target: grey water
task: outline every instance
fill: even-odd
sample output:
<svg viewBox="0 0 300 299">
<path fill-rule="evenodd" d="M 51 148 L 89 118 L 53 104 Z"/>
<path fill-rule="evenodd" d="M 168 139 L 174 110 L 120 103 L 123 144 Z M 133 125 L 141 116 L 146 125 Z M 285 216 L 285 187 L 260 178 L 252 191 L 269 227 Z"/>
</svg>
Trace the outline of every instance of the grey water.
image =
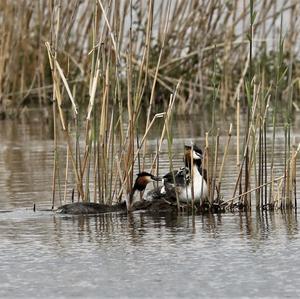
<svg viewBox="0 0 300 299">
<path fill-rule="evenodd" d="M 300 256 L 298 252 L 300 246 L 298 213 L 277 211 L 273 212 L 227 213 L 211 215 L 151 215 L 144 212 L 109 214 L 94 216 L 63 216 L 44 210 L 51 207 L 52 193 L 51 189 L 53 158 L 53 141 L 51 128 L 34 119 L 29 121 L 0 121 L 0 297 L 55 298 L 81 297 L 88 298 L 100 297 L 131 298 L 177 298 L 184 297 L 188 298 L 277 297 L 300 297 Z M 195 140 L 202 145 L 204 140 L 203 136 L 207 126 L 201 118 L 193 119 L 177 119 L 174 125 L 174 149 L 180 151 L 183 143 Z M 223 183 L 222 190 L 224 197 L 231 196 L 234 183 L 235 155 L 233 138 Z M 279 170 L 282 163 L 283 137 L 279 133 L 276 140 L 276 164 Z M 221 129 L 221 142 L 225 143 L 228 124 L 233 121 L 230 117 L 218 120 L 217 124 Z M 296 143 L 300 141 L 299 116 L 295 116 L 293 134 Z M 155 148 L 155 134 L 149 146 Z M 162 169 L 167 168 L 167 161 L 162 161 Z M 175 158 L 178 165 L 180 164 L 180 153 Z M 33 203 L 36 203 L 37 211 L 33 212 Z"/>
</svg>

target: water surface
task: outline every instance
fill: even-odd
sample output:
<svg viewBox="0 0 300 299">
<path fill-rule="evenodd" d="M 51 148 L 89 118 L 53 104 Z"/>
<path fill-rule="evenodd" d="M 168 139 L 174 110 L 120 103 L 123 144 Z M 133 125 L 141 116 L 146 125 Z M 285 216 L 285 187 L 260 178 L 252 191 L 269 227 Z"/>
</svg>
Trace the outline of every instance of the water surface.
<svg viewBox="0 0 300 299">
<path fill-rule="evenodd" d="M 183 215 L 172 217 L 165 215 L 155 217 L 141 213 L 135 213 L 131 216 L 119 214 L 84 217 L 65 217 L 43 212 L 35 213 L 24 210 L 1 215 L 0 222 L 1 241 L 0 246 L 0 297 L 16 296 L 37 297 L 69 297 L 73 296 L 88 297 L 186 297 L 190 298 L 205 297 L 298 297 L 300 286 L 299 272 L 300 262 L 298 251 L 300 243 L 297 216 L 278 213 L 258 214 L 227 214 L 190 217 Z"/>
<path fill-rule="evenodd" d="M 0 297 L 26 297 L 30 298 L 53 297 L 147 297 L 151 298 L 164 297 L 186 297 L 190 298 L 209 297 L 300 297 L 300 258 L 298 252 L 300 245 L 297 213 L 266 212 L 262 213 L 229 213 L 217 215 L 180 215 L 176 216 L 164 215 L 154 216 L 139 211 L 131 215 L 123 214 L 109 214 L 85 217 L 57 215 L 51 212 L 40 210 L 51 207 L 52 150 L 53 143 L 51 129 L 34 121 L 27 123 L 2 121 L 0 130 Z M 192 126 L 185 120 L 179 123 L 178 129 L 174 129 L 174 149 L 181 149 L 183 143 L 192 139 L 199 143 L 203 142 L 204 125 L 202 121 L 196 126 Z M 232 195 L 232 188 L 236 171 L 234 146 L 235 142 L 234 137 L 223 186 L 224 197 Z M 278 136 L 276 141 L 277 171 L 282 163 L 282 136 Z M 220 127 L 226 128 L 231 119 L 220 120 Z M 294 137 L 299 140 L 299 126 L 294 125 Z M 181 163 L 180 153 L 174 157 L 177 166 Z M 162 160 L 162 168 L 167 169 L 168 165 L 167 160 Z M 32 212 L 33 203 L 37 204 L 38 212 Z M 150 140 L 149 147 L 155 147 L 155 140 Z M 220 142 L 226 140 L 225 129 Z"/>
</svg>

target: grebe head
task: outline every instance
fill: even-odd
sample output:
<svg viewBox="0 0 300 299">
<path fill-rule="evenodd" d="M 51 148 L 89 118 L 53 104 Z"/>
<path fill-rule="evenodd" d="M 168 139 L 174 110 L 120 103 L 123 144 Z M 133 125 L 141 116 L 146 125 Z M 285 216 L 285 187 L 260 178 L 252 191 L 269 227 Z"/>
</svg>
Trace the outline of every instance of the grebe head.
<svg viewBox="0 0 300 299">
<path fill-rule="evenodd" d="M 199 163 L 203 158 L 203 153 L 201 149 L 195 145 L 191 146 L 187 145 L 185 145 L 185 162 L 189 164 L 191 160 L 192 159 L 198 161 L 196 160 L 200 160 Z"/>
<path fill-rule="evenodd" d="M 133 188 L 134 192 L 135 190 L 142 191 L 144 190 L 149 182 L 158 181 L 162 180 L 160 179 L 162 178 L 153 175 L 147 172 L 141 172 L 137 174 L 137 177 Z"/>
<path fill-rule="evenodd" d="M 147 172 L 142 172 L 138 173 L 133 187 L 130 194 L 129 195 L 126 199 L 127 210 L 130 212 L 133 201 L 135 191 L 139 191 L 141 192 L 145 190 L 148 183 L 155 181 L 161 181 L 162 179 L 162 178 L 155 176 Z"/>
</svg>

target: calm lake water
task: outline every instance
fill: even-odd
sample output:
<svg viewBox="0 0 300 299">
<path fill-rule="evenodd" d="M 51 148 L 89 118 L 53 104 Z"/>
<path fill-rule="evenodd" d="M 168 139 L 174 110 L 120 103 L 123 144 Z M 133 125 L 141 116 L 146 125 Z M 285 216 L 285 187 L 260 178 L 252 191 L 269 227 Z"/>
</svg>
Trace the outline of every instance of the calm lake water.
<svg viewBox="0 0 300 299">
<path fill-rule="evenodd" d="M 53 146 L 51 128 L 39 125 L 38 118 L 29 122 L 0 121 L 0 297 L 26 297 L 30 298 L 53 297 L 149 297 L 186 297 L 190 298 L 209 297 L 300 297 L 300 256 L 298 252 L 300 245 L 298 214 L 277 212 L 251 213 L 228 213 L 217 215 L 190 216 L 186 215 L 172 216 L 168 215 L 154 216 L 139 211 L 131 215 L 123 214 L 109 214 L 85 217 L 64 216 L 45 211 L 32 212 L 33 202 L 39 210 L 51 207 L 51 189 Z M 182 144 L 192 139 L 201 145 L 207 124 L 197 117 L 189 120 L 178 119 L 174 128 L 174 149 L 182 150 Z M 234 145 L 236 141 L 233 137 L 222 189 L 224 197 L 231 197 L 236 173 Z M 276 169 L 280 175 L 280 167 L 283 163 L 283 136 L 279 134 L 276 140 Z M 220 140 L 221 144 L 225 144 L 226 138 L 225 133 L 232 119 L 228 117 L 218 121 L 223 136 Z M 300 142 L 300 116 L 296 114 L 293 133 L 296 142 Z M 169 166 L 162 154 L 162 172 Z M 181 165 L 180 153 L 175 158 L 175 165 Z M 156 140 L 154 139 L 148 146 L 155 148 Z"/>
</svg>

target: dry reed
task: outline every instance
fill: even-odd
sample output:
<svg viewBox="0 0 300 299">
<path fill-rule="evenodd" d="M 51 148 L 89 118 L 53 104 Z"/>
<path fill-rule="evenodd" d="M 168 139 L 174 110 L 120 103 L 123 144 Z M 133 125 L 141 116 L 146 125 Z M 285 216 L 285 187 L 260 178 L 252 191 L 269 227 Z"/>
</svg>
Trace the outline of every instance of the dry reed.
<svg viewBox="0 0 300 299">
<path fill-rule="evenodd" d="M 65 172 L 64 201 L 67 196 L 69 182 L 74 182 L 78 200 L 101 202 L 112 204 L 119 201 L 131 191 L 136 160 L 142 158 L 139 168 L 144 170 L 147 153 L 147 138 L 155 122 L 161 122 L 162 129 L 150 170 L 157 169 L 163 141 L 167 138 L 170 163 L 172 168 L 172 112 L 189 113 L 208 107 L 212 109 L 212 126 L 207 134 L 204 155 L 204 165 L 207 170 L 210 204 L 214 202 L 216 188 L 220 190 L 231 133 L 230 127 L 220 169 L 219 164 L 220 143 L 215 124 L 215 114 L 218 108 L 224 110 L 236 109 L 237 121 L 236 131 L 237 177 L 230 205 L 236 201 L 247 209 L 251 209 L 251 193 L 256 191 L 256 208 L 273 207 L 291 208 L 296 205 L 296 159 L 299 149 L 292 149 L 291 128 L 292 111 L 299 99 L 299 84 L 300 64 L 297 57 L 297 42 L 300 28 L 297 13 L 300 9 L 300 3 L 290 0 L 278 1 L 269 0 L 244 2 L 207 0 L 195 1 L 176 0 L 172 1 L 80 1 L 42 0 L 34 2 L 27 0 L 21 2 L 3 0 L 0 5 L 0 116 L 17 116 L 24 106 L 38 107 L 53 106 L 54 133 L 54 165 L 52 181 L 53 188 L 52 205 L 60 191 L 60 156 L 57 142 L 58 134 L 62 133 L 66 143 L 67 162 Z M 275 146 L 279 101 L 287 107 L 285 115 L 286 128 L 283 179 L 275 178 Z M 268 154 L 267 134 L 268 116 L 272 117 L 272 145 Z M 243 109 L 247 112 L 247 127 L 241 132 L 240 114 Z M 146 114 L 145 128 L 141 128 L 141 114 Z M 285 16 L 289 16 L 289 24 L 283 24 Z M 245 136 L 243 143 L 240 136 Z"/>
</svg>

